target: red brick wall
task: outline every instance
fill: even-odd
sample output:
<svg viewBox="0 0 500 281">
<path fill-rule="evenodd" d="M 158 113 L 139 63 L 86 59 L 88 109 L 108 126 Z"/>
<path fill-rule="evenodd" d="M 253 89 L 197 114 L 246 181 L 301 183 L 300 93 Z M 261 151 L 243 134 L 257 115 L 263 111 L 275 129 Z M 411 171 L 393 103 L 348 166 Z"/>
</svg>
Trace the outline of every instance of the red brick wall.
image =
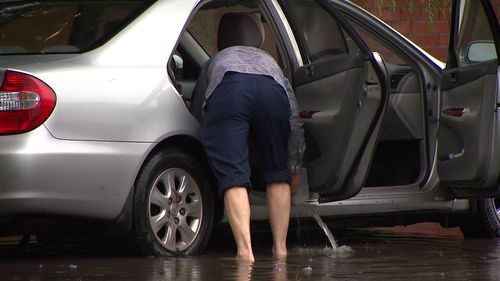
<svg viewBox="0 0 500 281">
<path fill-rule="evenodd" d="M 432 24 L 429 23 L 429 15 L 425 12 L 424 0 L 413 0 L 414 6 L 412 11 L 409 10 L 407 0 L 396 0 L 397 6 L 394 11 L 391 0 L 384 0 L 381 7 L 378 6 L 376 0 L 350 0 L 363 7 L 396 29 L 418 45 L 439 59 L 445 61 L 447 56 L 447 52 L 449 37 L 450 13 L 449 8 L 445 11 L 436 11 L 432 20 Z M 500 21 L 500 0 L 490 0 L 495 8 L 498 20 Z"/>
</svg>

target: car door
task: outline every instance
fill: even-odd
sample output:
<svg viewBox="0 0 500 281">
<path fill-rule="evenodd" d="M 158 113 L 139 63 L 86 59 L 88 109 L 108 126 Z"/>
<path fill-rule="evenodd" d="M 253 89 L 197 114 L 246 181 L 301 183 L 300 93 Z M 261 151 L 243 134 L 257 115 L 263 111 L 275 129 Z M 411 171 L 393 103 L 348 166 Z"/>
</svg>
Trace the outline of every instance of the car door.
<svg viewBox="0 0 500 281">
<path fill-rule="evenodd" d="M 310 191 L 319 193 L 321 201 L 334 201 L 351 197 L 358 193 L 364 182 L 373 153 L 387 99 L 387 76 L 382 58 L 373 55 L 355 33 L 335 10 L 331 2 L 320 0 L 289 0 L 281 2 L 297 43 L 303 63 L 296 66 L 293 70 L 293 85 L 304 125 L 307 147 L 304 162 L 307 172 Z"/>
<path fill-rule="evenodd" d="M 452 21 L 449 54 L 446 68 L 443 72 L 441 84 L 440 116 L 438 136 L 438 150 L 437 169 L 439 177 L 444 184 L 451 187 L 457 197 L 489 196 L 497 194 L 500 168 L 500 159 L 499 84 L 499 72 L 500 36 L 498 22 L 490 2 L 486 0 L 460 0 L 453 3 Z"/>
</svg>

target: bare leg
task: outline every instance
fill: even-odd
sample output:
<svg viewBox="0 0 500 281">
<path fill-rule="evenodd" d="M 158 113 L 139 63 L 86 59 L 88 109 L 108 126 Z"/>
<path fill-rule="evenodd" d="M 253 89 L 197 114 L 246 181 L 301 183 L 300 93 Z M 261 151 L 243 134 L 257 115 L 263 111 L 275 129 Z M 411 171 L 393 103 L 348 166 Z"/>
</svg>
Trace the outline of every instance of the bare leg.
<svg viewBox="0 0 500 281">
<path fill-rule="evenodd" d="M 267 206 L 271 228 L 273 235 L 273 255 L 276 257 L 286 257 L 287 255 L 286 241 L 290 216 L 291 194 L 290 186 L 286 183 L 274 183 L 267 186 Z"/>
<path fill-rule="evenodd" d="M 250 223 L 250 207 L 247 189 L 243 187 L 234 187 L 227 190 L 224 195 L 225 209 L 237 246 L 237 254 L 236 259 L 251 261 L 254 261 L 254 257 L 251 244 Z"/>
</svg>

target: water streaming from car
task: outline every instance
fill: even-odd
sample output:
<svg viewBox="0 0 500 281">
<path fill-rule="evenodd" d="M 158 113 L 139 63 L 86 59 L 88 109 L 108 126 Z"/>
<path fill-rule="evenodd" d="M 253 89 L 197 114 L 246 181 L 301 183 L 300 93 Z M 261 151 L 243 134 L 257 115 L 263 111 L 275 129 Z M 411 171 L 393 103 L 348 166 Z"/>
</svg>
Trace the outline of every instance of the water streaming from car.
<svg viewBox="0 0 500 281">
<path fill-rule="evenodd" d="M 296 207 L 297 212 L 304 211 L 315 220 L 318 225 L 322 230 L 328 239 L 331 249 L 325 249 L 325 251 L 331 250 L 332 254 L 347 254 L 353 252 L 352 248 L 348 246 L 339 246 L 328 226 L 323 220 L 320 216 L 315 205 L 316 200 L 311 199 L 311 195 L 309 192 L 309 185 L 307 181 L 307 170 L 303 168 L 302 173 L 303 175 L 301 183 L 297 192 L 293 195 L 292 202 Z M 300 222 L 297 227 L 300 229 Z"/>
<path fill-rule="evenodd" d="M 328 225 L 322 220 L 317 211 L 315 207 L 309 204 L 308 203 L 307 208 L 307 209 L 311 215 L 315 220 L 320 228 L 321 228 L 327 237 L 330 244 L 332 248 L 332 254 L 347 254 L 353 252 L 353 250 L 350 246 L 344 245 L 339 246 L 339 245 L 333 234 L 328 227 Z"/>
</svg>

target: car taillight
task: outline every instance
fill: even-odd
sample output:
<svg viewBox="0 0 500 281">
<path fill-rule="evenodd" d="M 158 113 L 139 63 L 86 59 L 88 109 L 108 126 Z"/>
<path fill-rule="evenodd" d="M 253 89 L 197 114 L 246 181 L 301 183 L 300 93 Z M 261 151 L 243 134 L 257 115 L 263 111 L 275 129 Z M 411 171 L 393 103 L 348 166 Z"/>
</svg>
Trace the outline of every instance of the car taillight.
<svg viewBox="0 0 500 281">
<path fill-rule="evenodd" d="M 7 71 L 3 82 L 0 88 L 0 134 L 14 134 L 26 132 L 36 128 L 46 121 L 54 109 L 56 102 L 56 98 L 55 94 L 51 88 L 43 82 L 32 76 L 25 74 L 11 71 Z"/>
</svg>

